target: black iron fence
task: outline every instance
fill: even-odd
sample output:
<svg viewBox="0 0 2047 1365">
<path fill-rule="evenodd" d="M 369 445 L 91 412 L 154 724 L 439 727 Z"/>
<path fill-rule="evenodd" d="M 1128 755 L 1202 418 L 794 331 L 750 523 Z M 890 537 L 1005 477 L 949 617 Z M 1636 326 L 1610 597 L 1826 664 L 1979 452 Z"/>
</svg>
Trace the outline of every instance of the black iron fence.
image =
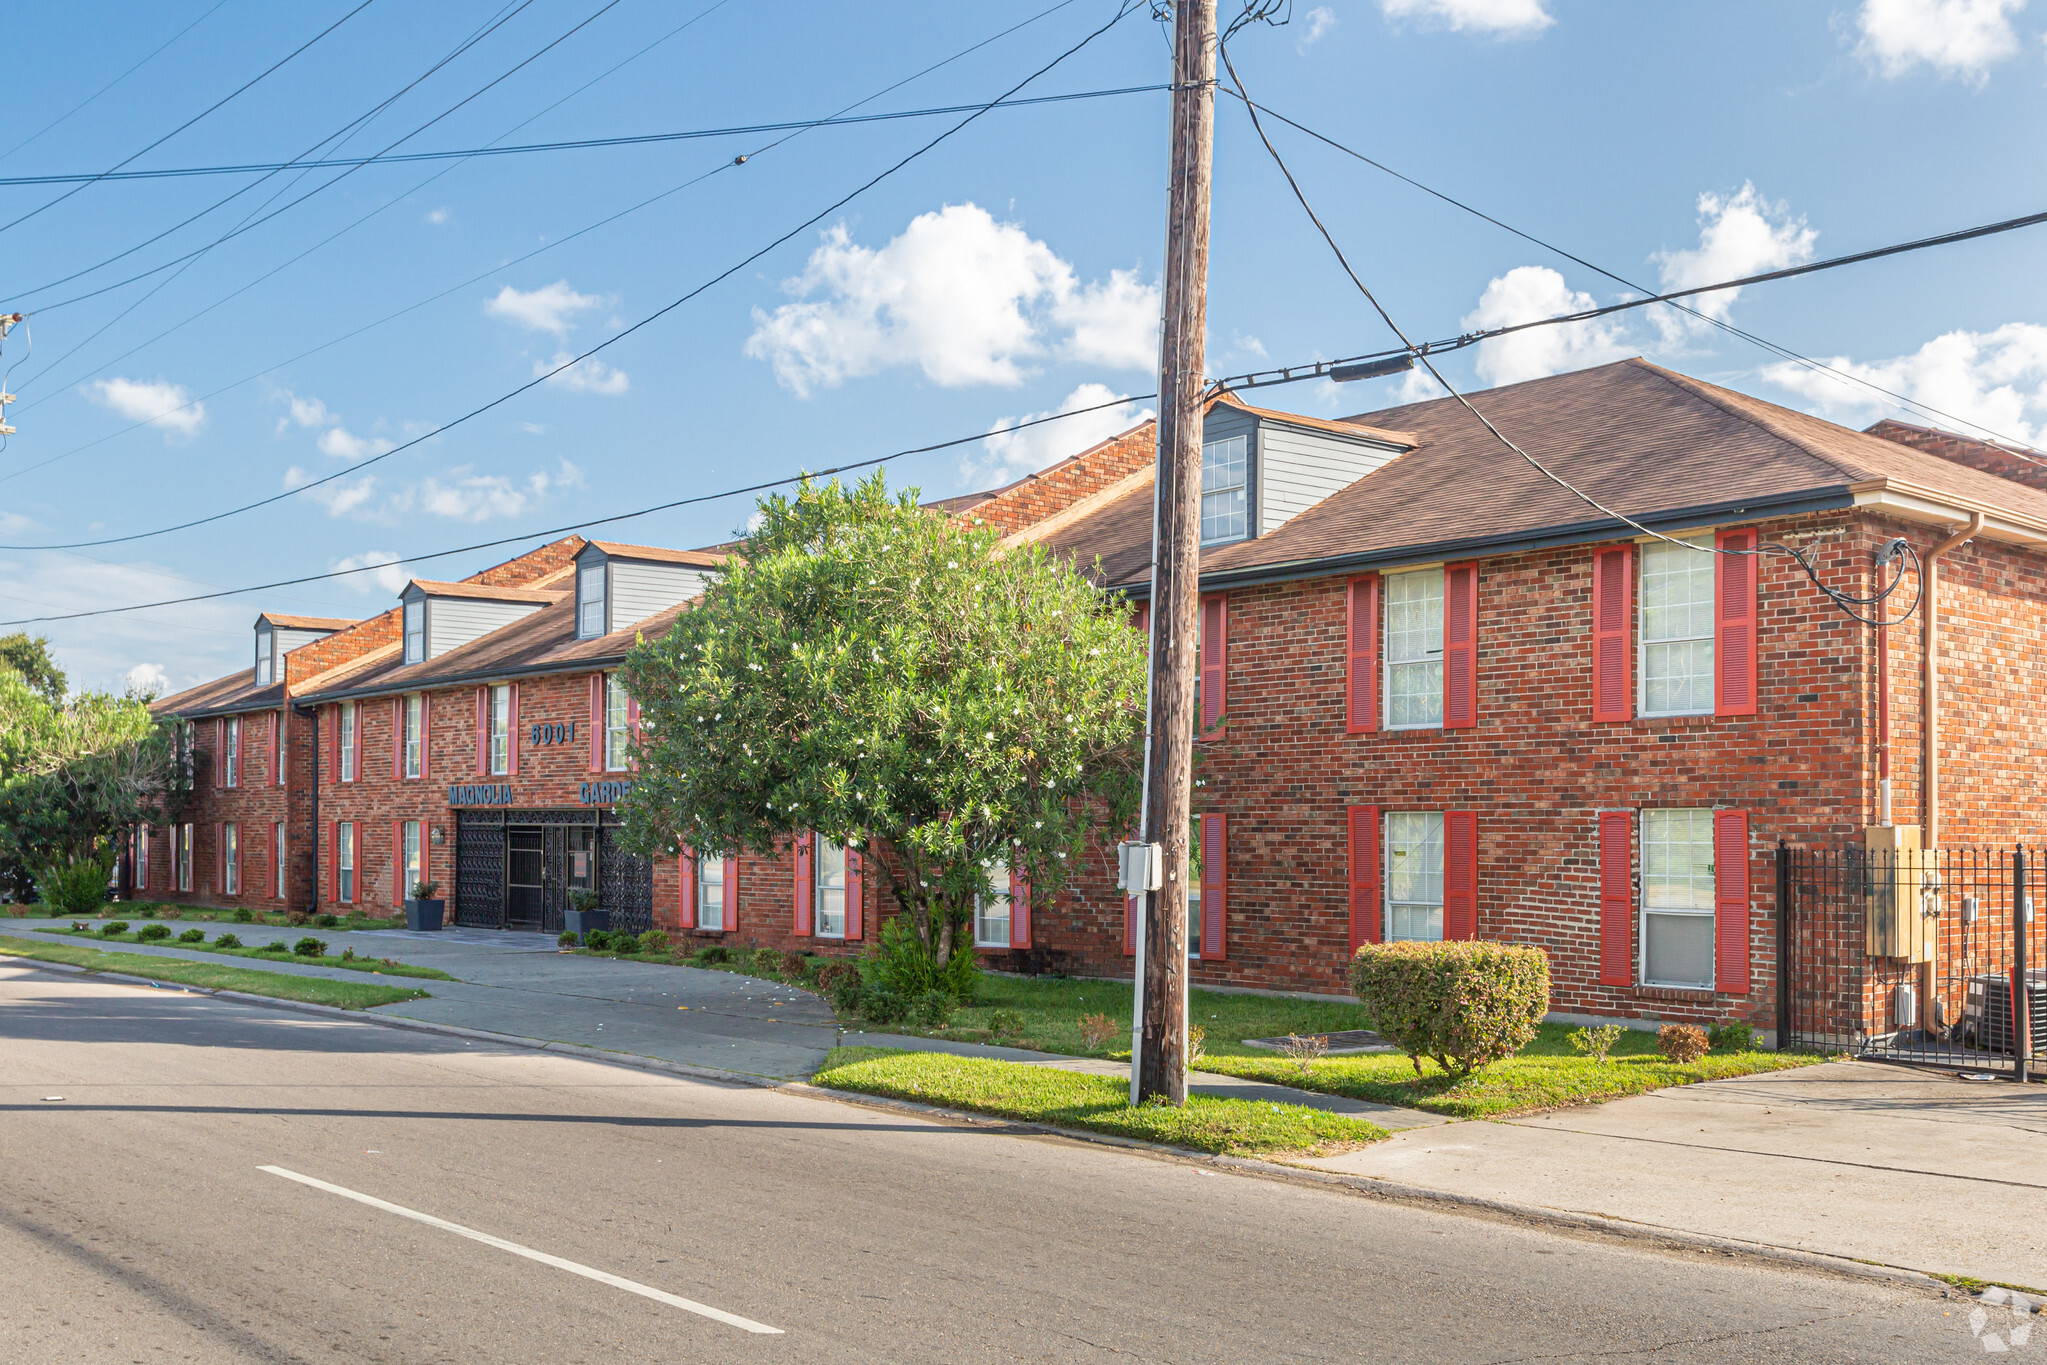
<svg viewBox="0 0 2047 1365">
<path fill-rule="evenodd" d="M 1792 848 L 1779 844 L 1777 882 L 1779 959 L 1784 968 L 1777 1006 L 1780 1043 L 1975 1070 L 2014 1073 L 2022 1080 L 2039 1055 L 2038 1036 L 2047 1025 L 2047 944 L 2031 907 L 2043 886 L 2043 856 L 2039 849 L 1948 847 L 1928 851 Z"/>
</svg>

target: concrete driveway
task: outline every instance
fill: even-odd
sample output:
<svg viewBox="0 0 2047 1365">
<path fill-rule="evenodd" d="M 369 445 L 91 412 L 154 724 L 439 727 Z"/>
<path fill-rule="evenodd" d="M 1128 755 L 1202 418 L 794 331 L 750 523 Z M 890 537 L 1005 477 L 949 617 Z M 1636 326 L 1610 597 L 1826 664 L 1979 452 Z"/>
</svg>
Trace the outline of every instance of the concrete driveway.
<svg viewBox="0 0 2047 1365">
<path fill-rule="evenodd" d="M 387 957 L 448 972 L 456 982 L 418 981 L 431 997 L 380 1007 L 374 1012 L 766 1076 L 794 1079 L 812 1074 L 838 1039 L 838 1025 L 827 1003 L 808 993 L 727 972 L 632 962 L 558 952 L 552 935 L 457 929 L 425 934 L 398 930 L 357 932 L 203 923 L 210 933 L 232 929 L 250 946 L 313 934 L 329 942 L 332 953 L 351 946 L 360 957 Z M 360 972 L 279 961 L 262 962 L 172 947 L 120 944 L 116 949 L 294 974 L 362 981 Z M 35 931 L 60 920 L 4 920 L 0 932 L 34 940 L 79 944 L 84 938 Z"/>
</svg>

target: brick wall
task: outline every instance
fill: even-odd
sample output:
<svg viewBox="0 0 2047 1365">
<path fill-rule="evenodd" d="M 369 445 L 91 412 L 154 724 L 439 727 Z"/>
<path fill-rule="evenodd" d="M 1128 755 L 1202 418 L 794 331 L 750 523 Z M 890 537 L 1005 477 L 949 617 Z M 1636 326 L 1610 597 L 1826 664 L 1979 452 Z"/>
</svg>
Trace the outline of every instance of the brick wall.
<svg viewBox="0 0 2047 1365">
<path fill-rule="evenodd" d="M 288 868 L 285 899 L 275 896 L 274 826 L 281 821 L 287 827 L 285 857 L 292 862 L 295 800 L 305 787 L 311 750 L 310 721 L 294 715 L 285 719 L 279 761 L 287 783 L 273 786 L 267 772 L 270 730 L 282 713 L 269 710 L 243 714 L 238 786 L 218 785 L 224 717 L 195 721 L 198 784 L 176 822 L 193 824 L 193 872 L 191 892 L 176 891 L 171 828 L 151 830 L 147 885 L 137 882 L 134 897 L 173 903 L 272 910 L 305 903 L 306 884 L 302 869 Z M 239 892 L 231 896 L 225 890 L 221 857 L 223 824 L 237 826 L 240 858 Z"/>
<path fill-rule="evenodd" d="M 2047 489 L 2047 457 L 2033 451 L 2030 458 L 2002 447 L 1942 431 L 1884 419 L 1865 429 L 1867 433 L 1935 455 L 1963 465 L 2042 489 Z"/>
<path fill-rule="evenodd" d="M 1107 488 L 1140 469 L 1150 466 L 1155 458 L 1154 424 L 1147 422 L 1029 477 L 966 513 L 969 518 L 977 516 L 1007 535 L 1065 510 L 1075 502 Z"/>
</svg>

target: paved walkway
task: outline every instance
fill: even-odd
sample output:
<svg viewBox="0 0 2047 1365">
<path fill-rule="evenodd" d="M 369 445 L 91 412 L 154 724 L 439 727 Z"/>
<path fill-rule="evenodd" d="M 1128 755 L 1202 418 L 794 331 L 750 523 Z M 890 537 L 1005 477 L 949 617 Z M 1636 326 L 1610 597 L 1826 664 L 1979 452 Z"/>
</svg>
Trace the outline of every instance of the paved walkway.
<svg viewBox="0 0 2047 1365">
<path fill-rule="evenodd" d="M 464 929 L 419 934 L 401 930 L 355 932 L 199 922 L 210 934 L 231 929 L 251 946 L 313 934 L 329 942 L 332 953 L 351 946 L 359 956 L 384 957 L 447 971 L 456 981 L 406 981 L 430 991 L 430 998 L 381 1006 L 373 1012 L 567 1043 L 764 1076 L 795 1079 L 812 1074 L 836 1042 L 839 1028 L 829 1006 L 815 996 L 734 973 L 596 958 L 557 951 L 551 935 Z M 158 945 L 116 944 L 115 950 L 354 981 L 366 980 L 362 972 L 281 961 L 260 961 Z M 34 933 L 35 926 L 58 921 L 0 920 L 0 932 L 30 939 L 97 946 L 79 935 Z"/>
</svg>

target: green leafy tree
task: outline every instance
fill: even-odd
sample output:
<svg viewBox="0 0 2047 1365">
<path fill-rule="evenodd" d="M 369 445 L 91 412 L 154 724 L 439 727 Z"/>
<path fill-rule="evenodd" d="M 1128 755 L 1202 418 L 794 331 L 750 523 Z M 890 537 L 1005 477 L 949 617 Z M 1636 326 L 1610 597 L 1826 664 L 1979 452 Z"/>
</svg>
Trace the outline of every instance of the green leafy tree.
<svg viewBox="0 0 2047 1365">
<path fill-rule="evenodd" d="M 1038 897 L 1056 893 L 1097 830 L 1123 832 L 1135 821 L 1144 684 L 1144 647 L 1124 608 L 1095 589 L 1076 567 L 1034 545 L 1000 548 L 994 529 L 918 507 L 914 490 L 892 497 L 879 474 L 855 487 L 804 484 L 796 496 L 763 499 L 757 527 L 665 639 L 639 642 L 623 666 L 628 688 L 641 704 L 638 777 L 625 804 L 629 842 L 649 857 L 686 845 L 704 852 L 774 854 L 780 841 L 804 831 L 870 853 L 864 876 L 886 887 L 935 965 L 947 964 L 996 862 L 1023 870 Z"/>
<path fill-rule="evenodd" d="M 28 685 L 52 704 L 62 704 L 68 684 L 67 676 L 56 664 L 49 650 L 49 641 L 43 636 L 31 637 L 23 631 L 0 636 L 0 670 L 10 669 L 19 674 Z"/>
</svg>

